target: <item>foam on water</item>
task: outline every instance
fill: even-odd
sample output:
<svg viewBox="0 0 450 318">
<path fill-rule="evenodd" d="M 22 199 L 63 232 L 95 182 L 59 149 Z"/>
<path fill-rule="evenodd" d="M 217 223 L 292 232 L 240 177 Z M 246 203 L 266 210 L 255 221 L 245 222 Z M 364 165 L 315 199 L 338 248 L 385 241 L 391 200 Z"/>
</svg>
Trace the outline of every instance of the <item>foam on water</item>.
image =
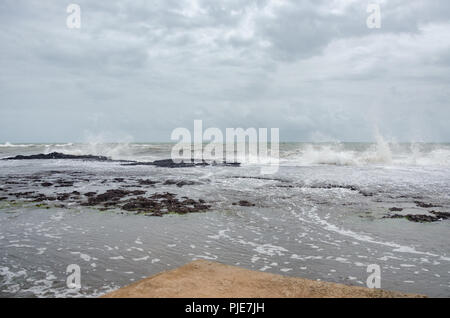
<svg viewBox="0 0 450 318">
<path fill-rule="evenodd" d="M 330 223 L 326 220 L 320 217 L 316 212 L 317 208 L 313 207 L 308 210 L 306 208 L 300 207 L 301 213 L 291 209 L 291 213 L 292 213 L 303 222 L 313 222 L 314 224 L 318 224 L 325 230 L 334 232 L 340 235 L 345 236 L 364 242 L 368 243 L 381 245 L 386 246 L 392 248 L 394 252 L 415 254 L 425 255 L 438 258 L 445 261 L 450 261 L 450 258 L 445 255 L 438 255 L 433 253 L 421 251 L 416 250 L 413 246 L 406 246 L 393 242 L 382 241 L 375 239 L 369 235 L 362 233 L 358 233 L 351 230 L 345 229 L 334 224 Z M 305 214 L 309 218 L 307 219 L 304 218 Z"/>
</svg>

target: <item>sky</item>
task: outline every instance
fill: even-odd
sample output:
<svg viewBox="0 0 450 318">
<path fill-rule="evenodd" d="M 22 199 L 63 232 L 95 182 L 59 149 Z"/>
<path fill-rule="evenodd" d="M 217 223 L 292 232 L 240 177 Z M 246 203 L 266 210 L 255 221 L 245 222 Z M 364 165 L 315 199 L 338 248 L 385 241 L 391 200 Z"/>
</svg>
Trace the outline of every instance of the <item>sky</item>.
<svg viewBox="0 0 450 318">
<path fill-rule="evenodd" d="M 446 0 L 253 0 L 73 0 L 81 9 L 80 29 L 67 27 L 67 6 L 73 2 L 57 0 L 1 0 L 0 8 L 0 143 L 118 141 L 135 142 L 170 141 L 171 132 L 180 126 L 193 130 L 194 119 L 203 120 L 203 127 L 234 128 L 279 128 L 281 141 L 373 141 L 377 130 L 389 141 L 450 142 L 450 1 Z M 368 28 L 366 23 L 369 3 L 380 4 L 381 28 Z"/>
</svg>

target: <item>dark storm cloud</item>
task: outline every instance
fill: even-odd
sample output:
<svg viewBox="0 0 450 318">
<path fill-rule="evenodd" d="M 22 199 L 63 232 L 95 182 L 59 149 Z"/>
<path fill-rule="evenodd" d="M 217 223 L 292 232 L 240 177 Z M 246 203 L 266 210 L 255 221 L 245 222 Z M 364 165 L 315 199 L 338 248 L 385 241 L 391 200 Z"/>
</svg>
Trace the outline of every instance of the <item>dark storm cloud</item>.
<svg viewBox="0 0 450 318">
<path fill-rule="evenodd" d="M 111 139 L 144 141 L 169 140 L 171 130 L 179 126 L 191 128 L 194 119 L 204 119 L 204 126 L 231 127 L 279 127 L 283 140 L 372 140 L 375 127 L 388 137 L 401 140 L 424 140 L 447 141 L 449 136 L 450 38 L 450 1 L 424 0 L 359 1 L 355 0 L 311 1 L 261 0 L 257 1 L 219 0 L 178 1 L 73 1 L 81 6 L 81 29 L 67 29 L 66 24 L 66 7 L 71 2 L 3 0 L 0 4 L 0 141 L 85 141 L 86 136 L 104 135 Z M 382 29 L 368 29 L 366 6 L 370 2 L 381 3 Z"/>
</svg>

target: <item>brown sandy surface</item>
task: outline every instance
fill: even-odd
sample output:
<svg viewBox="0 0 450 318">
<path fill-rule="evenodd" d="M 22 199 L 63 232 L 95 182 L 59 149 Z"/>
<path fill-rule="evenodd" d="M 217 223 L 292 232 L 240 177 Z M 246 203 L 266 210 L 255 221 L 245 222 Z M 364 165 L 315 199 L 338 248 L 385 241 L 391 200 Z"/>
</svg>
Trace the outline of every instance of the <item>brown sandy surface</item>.
<svg viewBox="0 0 450 318">
<path fill-rule="evenodd" d="M 290 277 L 255 271 L 208 261 L 200 260 L 189 263 L 176 269 L 152 276 L 103 296 L 109 298 L 126 298 L 130 297 L 143 298 L 263 298 L 275 298 L 348 297 L 424 297 L 419 295 L 376 289 L 371 289 L 326 282 L 320 282 L 302 278 Z"/>
</svg>

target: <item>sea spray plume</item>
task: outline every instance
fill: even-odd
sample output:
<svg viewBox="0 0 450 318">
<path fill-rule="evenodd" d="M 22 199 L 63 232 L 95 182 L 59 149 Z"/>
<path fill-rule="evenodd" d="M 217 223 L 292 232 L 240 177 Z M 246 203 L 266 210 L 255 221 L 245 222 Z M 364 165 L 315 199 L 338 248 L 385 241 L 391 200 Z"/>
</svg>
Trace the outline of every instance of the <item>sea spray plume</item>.
<svg viewBox="0 0 450 318">
<path fill-rule="evenodd" d="M 52 145 L 47 145 L 44 152 L 46 153 L 59 152 L 72 155 L 86 155 L 105 156 L 113 159 L 122 160 L 134 160 L 133 156 L 134 150 L 132 146 L 133 137 L 127 136 L 118 139 L 114 142 L 109 142 L 107 138 L 102 134 L 90 135 L 86 138 L 86 142 L 80 143 L 71 143 L 59 145 L 54 144 Z"/>
<path fill-rule="evenodd" d="M 416 144 L 387 142 L 382 136 L 379 136 L 376 143 L 371 144 L 363 143 L 326 143 L 314 144 L 312 143 L 300 144 L 295 148 L 288 151 L 282 151 L 281 161 L 282 165 L 293 166 L 326 165 L 349 166 L 380 165 L 390 165 L 394 166 L 399 165 L 426 166 L 450 166 L 450 144 Z"/>
<path fill-rule="evenodd" d="M 375 136 L 376 144 L 375 143 L 375 148 L 373 152 L 368 152 L 365 157 L 365 161 L 368 163 L 392 164 L 392 152 L 389 143 L 385 141 L 381 134 L 380 134 L 377 129 Z"/>
<path fill-rule="evenodd" d="M 299 152 L 298 162 L 302 165 L 327 164 L 328 165 L 354 165 L 358 164 L 356 152 L 351 150 L 346 150 L 343 144 L 338 142 L 331 144 L 320 144 L 316 145 L 312 144 L 308 144 L 304 145 L 303 149 Z"/>
<path fill-rule="evenodd" d="M 340 142 L 311 144 L 302 144 L 297 151 L 289 155 L 289 159 L 287 161 L 295 164 L 296 165 L 330 165 L 347 166 L 373 164 L 390 164 L 393 162 L 391 149 L 389 143 L 385 141 L 381 135 L 377 134 L 375 137 L 376 143 L 365 149 L 364 148 L 368 147 L 363 144 L 356 146 L 358 144 L 349 144 Z"/>
</svg>

